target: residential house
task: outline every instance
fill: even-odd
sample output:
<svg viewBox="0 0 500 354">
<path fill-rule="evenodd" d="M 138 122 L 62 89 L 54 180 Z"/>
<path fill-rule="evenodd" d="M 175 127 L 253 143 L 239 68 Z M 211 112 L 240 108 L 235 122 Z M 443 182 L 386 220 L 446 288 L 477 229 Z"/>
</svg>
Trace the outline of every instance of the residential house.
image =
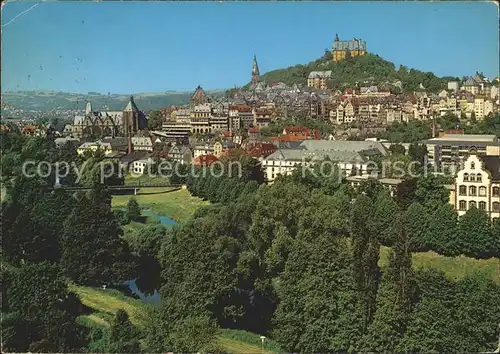
<svg viewBox="0 0 500 354">
<path fill-rule="evenodd" d="M 309 75 L 307 81 L 307 86 L 310 87 L 315 88 L 319 90 L 326 90 L 328 87 L 328 80 L 330 80 L 332 76 L 332 71 L 312 71 Z"/>
<path fill-rule="evenodd" d="M 168 153 L 168 157 L 172 160 L 182 164 L 189 164 L 192 160 L 193 153 L 190 147 L 186 145 L 174 145 L 169 149 Z"/>
<path fill-rule="evenodd" d="M 104 143 L 100 141 L 96 141 L 98 142 L 87 142 L 80 145 L 77 149 L 77 154 L 82 155 L 87 152 L 95 152 L 99 150 L 101 150 L 104 154 L 105 155 L 111 154 L 113 152 L 112 147 L 110 143 Z"/>
<path fill-rule="evenodd" d="M 465 214 L 468 210 L 475 207 L 487 213 L 493 221 L 500 218 L 500 158 L 495 156 L 481 156 L 472 152 L 467 158 L 462 169 L 458 171 L 450 200 L 460 216 Z"/>
<path fill-rule="evenodd" d="M 475 95 L 479 94 L 480 86 L 472 77 L 470 77 L 464 82 L 463 87 L 463 89 L 468 92 L 473 93 L 471 94 Z"/>
<path fill-rule="evenodd" d="M 143 175 L 143 174 L 148 172 L 148 166 L 150 166 L 153 161 L 150 157 L 145 159 L 141 159 L 133 161 L 132 165 L 132 169 L 129 170 L 132 174 L 137 175 Z"/>
<path fill-rule="evenodd" d="M 153 152 L 153 145 L 152 141 L 150 137 L 140 137 L 136 136 L 138 137 L 131 137 L 131 141 L 132 145 L 134 151 L 144 151 Z"/>
<path fill-rule="evenodd" d="M 198 156 L 205 155 L 214 155 L 214 144 L 210 143 L 206 143 L 204 144 L 199 144 L 195 146 L 194 151 L 194 158 L 197 158 Z"/>
<path fill-rule="evenodd" d="M 209 166 L 215 162 L 219 160 L 216 156 L 209 154 L 207 155 L 201 155 L 197 157 L 195 157 L 192 163 L 195 166 L 200 167 L 205 166 Z"/>
</svg>

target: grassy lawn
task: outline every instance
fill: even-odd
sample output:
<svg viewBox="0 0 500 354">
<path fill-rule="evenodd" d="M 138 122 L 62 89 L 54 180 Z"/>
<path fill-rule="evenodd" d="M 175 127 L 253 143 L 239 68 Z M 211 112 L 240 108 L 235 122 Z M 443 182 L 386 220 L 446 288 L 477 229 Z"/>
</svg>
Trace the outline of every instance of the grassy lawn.
<svg viewBox="0 0 500 354">
<path fill-rule="evenodd" d="M 249 344 L 221 336 L 219 336 L 217 341 L 221 348 L 229 353 L 240 354 L 257 354 L 262 353 L 269 354 L 274 352 L 265 350 L 263 352 L 261 346 Z"/>
<path fill-rule="evenodd" d="M 168 192 L 173 189 L 170 187 L 164 187 L 160 188 L 150 188 L 139 190 L 137 195 L 135 197 L 142 209 L 149 209 L 156 214 L 166 216 L 180 222 L 184 221 L 190 218 L 198 208 L 209 204 L 208 200 L 207 202 L 195 197 L 192 197 L 188 190 L 182 189 L 171 192 Z M 112 201 L 112 206 L 115 207 L 126 206 L 132 195 L 114 195 Z"/>
<path fill-rule="evenodd" d="M 448 257 L 442 256 L 434 252 L 430 251 L 428 252 L 423 252 L 413 253 L 412 259 L 414 268 L 417 269 L 425 267 L 438 269 L 443 271 L 449 278 L 454 280 L 462 278 L 477 271 L 484 272 L 489 275 L 495 282 L 500 283 L 500 260 L 497 258 L 492 258 L 484 260 L 471 258 L 463 256 L 453 257 Z M 379 264 L 381 267 L 385 267 L 388 262 L 388 254 L 389 248 L 382 246 Z"/>
<path fill-rule="evenodd" d="M 165 185 L 169 184 L 169 179 L 165 177 L 161 176 L 147 176 L 149 175 L 134 176 L 130 174 L 129 174 L 125 176 L 125 184 L 127 185 L 140 184 L 160 184 Z"/>
<path fill-rule="evenodd" d="M 79 317 L 79 323 L 105 328 L 109 327 L 114 315 L 118 309 L 123 309 L 128 313 L 132 323 L 140 328 L 143 327 L 146 319 L 143 316 L 145 305 L 139 300 L 128 297 L 113 289 L 102 290 L 102 289 L 79 286 L 71 284 L 70 289 L 76 293 L 84 305 L 96 311 Z M 217 339 L 218 344 L 229 353 L 240 354 L 256 354 L 261 353 L 268 354 L 281 352 L 278 345 L 267 338 L 264 344 L 264 352 L 262 349 L 260 335 L 244 331 L 236 330 L 222 329 Z"/>
<path fill-rule="evenodd" d="M 77 294 L 84 305 L 94 310 L 96 313 L 85 316 L 86 319 L 98 325 L 105 325 L 108 320 L 112 318 L 118 309 L 124 309 L 128 314 L 133 325 L 141 326 L 144 322 L 143 311 L 144 304 L 139 300 L 126 296 L 116 290 L 110 289 L 102 290 L 102 289 L 79 286 L 71 284 L 69 288 Z"/>
<path fill-rule="evenodd" d="M 268 354 L 273 353 L 281 353 L 283 352 L 277 343 L 267 338 L 264 340 L 264 350 L 262 350 L 262 343 L 260 337 L 260 335 L 242 330 L 222 329 L 218 339 L 218 344 L 225 350 L 230 353 L 239 354 L 251 354 L 264 353 Z"/>
</svg>

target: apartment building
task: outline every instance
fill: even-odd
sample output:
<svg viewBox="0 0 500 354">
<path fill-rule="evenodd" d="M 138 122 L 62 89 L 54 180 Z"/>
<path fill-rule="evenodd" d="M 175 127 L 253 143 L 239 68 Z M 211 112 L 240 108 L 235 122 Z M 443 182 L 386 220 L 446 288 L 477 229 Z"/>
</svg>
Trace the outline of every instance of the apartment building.
<svg viewBox="0 0 500 354">
<path fill-rule="evenodd" d="M 203 134 L 212 132 L 210 121 L 212 116 L 212 106 L 208 103 L 198 105 L 194 106 L 194 108 L 191 113 L 190 121 L 191 125 L 191 133 L 199 133 Z"/>
<path fill-rule="evenodd" d="M 321 140 L 306 140 L 300 144 L 299 148 L 285 149 L 279 149 L 275 152 L 262 160 L 262 165 L 267 181 L 271 184 L 278 175 L 289 175 L 300 166 L 308 166 L 315 163 L 320 163 L 326 159 L 328 159 L 332 162 L 347 176 L 354 174 L 365 175 L 372 173 L 373 164 L 369 160 L 375 156 L 384 156 L 388 154 L 388 150 L 379 142 L 363 141 L 343 141 Z"/>
<path fill-rule="evenodd" d="M 422 142 L 427 146 L 427 155 L 429 164 L 438 168 L 448 169 L 451 168 L 458 168 L 463 161 L 470 155 L 471 151 L 475 151 L 480 156 L 494 156 L 500 159 L 500 140 L 494 135 L 479 135 L 457 134 L 444 134 L 442 137 L 429 139 Z"/>
<path fill-rule="evenodd" d="M 458 171 L 452 191 L 450 200 L 457 211 L 459 216 L 463 215 L 470 209 L 474 207 L 484 211 L 494 220 L 500 218 L 500 157 L 494 156 L 481 156 L 475 153 L 471 153 L 465 161 L 463 169 Z"/>
</svg>

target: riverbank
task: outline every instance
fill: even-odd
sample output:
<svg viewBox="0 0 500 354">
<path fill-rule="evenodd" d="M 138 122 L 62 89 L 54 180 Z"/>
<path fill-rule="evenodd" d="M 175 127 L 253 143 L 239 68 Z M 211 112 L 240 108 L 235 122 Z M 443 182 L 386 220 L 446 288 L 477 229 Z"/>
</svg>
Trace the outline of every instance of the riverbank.
<svg viewBox="0 0 500 354">
<path fill-rule="evenodd" d="M 146 306 L 142 301 L 128 297 L 116 290 L 110 289 L 103 290 L 103 289 L 80 286 L 71 284 L 70 289 L 76 293 L 83 304 L 91 310 L 91 313 L 79 317 L 79 322 L 89 327 L 98 327 L 107 330 L 116 312 L 120 309 L 125 310 L 128 314 L 132 323 L 141 330 L 146 324 L 147 319 L 144 315 Z M 217 337 L 217 342 L 226 352 L 234 354 L 256 354 L 261 353 L 268 354 L 281 352 L 278 345 L 267 338 L 262 349 L 260 335 L 245 331 L 226 329 L 221 329 Z"/>
<path fill-rule="evenodd" d="M 197 209 L 210 204 L 208 201 L 204 201 L 199 198 L 191 196 L 187 189 L 183 189 L 172 191 L 173 187 L 162 187 L 158 188 L 151 188 L 138 191 L 138 194 L 134 196 L 143 210 L 149 210 L 155 214 L 168 217 L 178 222 L 183 222 L 191 218 Z M 112 207 L 125 207 L 132 195 L 114 195 L 112 198 Z"/>
</svg>

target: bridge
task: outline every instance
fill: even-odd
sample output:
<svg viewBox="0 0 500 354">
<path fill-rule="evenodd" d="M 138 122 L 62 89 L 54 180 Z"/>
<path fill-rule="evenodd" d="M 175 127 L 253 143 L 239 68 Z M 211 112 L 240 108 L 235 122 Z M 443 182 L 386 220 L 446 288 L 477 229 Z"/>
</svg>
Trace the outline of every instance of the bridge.
<svg viewBox="0 0 500 354">
<path fill-rule="evenodd" d="M 103 186 L 107 189 L 111 191 L 121 191 L 134 190 L 134 195 L 136 195 L 139 189 L 150 188 L 172 188 L 172 191 L 181 189 L 183 185 L 181 184 L 142 184 L 138 183 L 138 184 L 117 185 Z M 93 188 L 81 186 L 64 186 L 56 183 L 54 186 L 47 186 L 47 188 L 52 189 L 61 189 L 73 192 L 82 191 L 88 191 Z"/>
</svg>

